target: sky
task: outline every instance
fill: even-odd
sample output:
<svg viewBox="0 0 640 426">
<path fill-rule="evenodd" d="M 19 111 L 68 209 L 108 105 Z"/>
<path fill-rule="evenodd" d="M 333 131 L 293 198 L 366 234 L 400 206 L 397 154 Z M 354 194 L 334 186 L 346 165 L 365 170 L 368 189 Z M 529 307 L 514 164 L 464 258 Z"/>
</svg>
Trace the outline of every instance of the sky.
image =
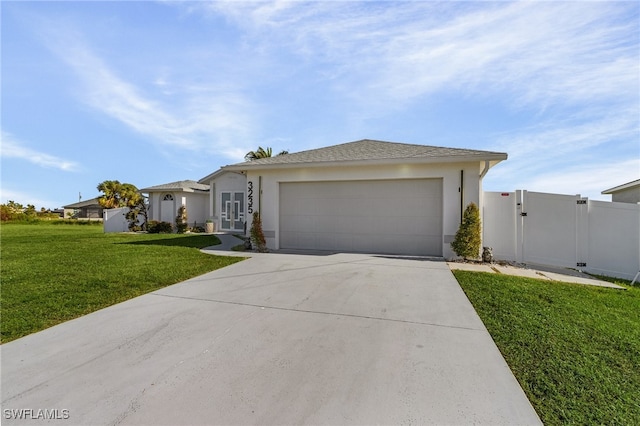
<svg viewBox="0 0 640 426">
<path fill-rule="evenodd" d="M 592 199 L 611 200 L 600 191 L 640 178 L 640 2 L 557 2 L 313 1 L 237 2 L 179 1 L 5 1 L 1 1 L 1 202 L 13 201 L 52 209 L 100 195 L 96 185 L 106 180 L 117 180 L 142 188 L 185 179 L 199 180 L 224 165 L 242 162 L 245 154 L 259 146 L 294 152 L 364 139 L 505 152 L 509 158 L 491 169 L 483 181 L 485 191 L 523 190 L 582 195 Z"/>
</svg>

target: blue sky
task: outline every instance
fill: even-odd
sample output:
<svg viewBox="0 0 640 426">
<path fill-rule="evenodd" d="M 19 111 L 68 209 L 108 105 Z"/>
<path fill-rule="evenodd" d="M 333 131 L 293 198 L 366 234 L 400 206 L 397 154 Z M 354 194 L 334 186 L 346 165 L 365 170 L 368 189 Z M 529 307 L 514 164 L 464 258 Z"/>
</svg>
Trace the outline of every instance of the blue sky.
<svg viewBox="0 0 640 426">
<path fill-rule="evenodd" d="M 2 1 L 1 8 L 2 40 L 2 184 L 1 203 L 10 200 L 50 209 L 99 195 L 97 183 L 114 179 L 144 187 L 185 179 L 199 180 L 221 166 L 242 161 L 245 153 L 260 146 L 292 152 L 367 138 L 410 143 L 508 152 L 509 159 L 492 169 L 484 180 L 485 190 L 502 191 L 520 189 L 581 195 L 608 200 L 600 191 L 640 178 L 640 3 L 634 2 L 302 2 L 115 1 L 111 2 Z"/>
</svg>

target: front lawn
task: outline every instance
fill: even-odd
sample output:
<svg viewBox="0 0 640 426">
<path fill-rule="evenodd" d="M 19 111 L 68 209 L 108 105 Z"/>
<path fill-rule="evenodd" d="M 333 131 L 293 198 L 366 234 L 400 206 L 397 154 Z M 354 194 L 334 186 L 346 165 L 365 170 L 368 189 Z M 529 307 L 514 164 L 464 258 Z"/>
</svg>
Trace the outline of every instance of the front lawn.
<svg viewBox="0 0 640 426">
<path fill-rule="evenodd" d="M 237 262 L 240 258 L 207 255 L 200 252 L 199 248 L 219 244 L 219 239 L 213 235 L 197 234 L 104 234 L 102 226 L 77 226 L 40 223 L 36 224 L 3 224 L 0 230 L 1 277 L 2 285 L 0 297 L 1 338 L 4 343 L 131 298 Z"/>
<path fill-rule="evenodd" d="M 628 287 L 627 291 L 538 280 L 495 274 L 461 271 L 454 271 L 455 276 L 475 308 L 544 424 L 640 424 L 640 288 Z"/>
</svg>

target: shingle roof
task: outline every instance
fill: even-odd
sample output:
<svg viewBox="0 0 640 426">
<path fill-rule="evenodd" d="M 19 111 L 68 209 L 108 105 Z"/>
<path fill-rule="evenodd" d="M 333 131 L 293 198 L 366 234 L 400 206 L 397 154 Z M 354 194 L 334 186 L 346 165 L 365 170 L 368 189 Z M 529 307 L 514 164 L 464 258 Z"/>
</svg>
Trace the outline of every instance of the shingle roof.
<svg viewBox="0 0 640 426">
<path fill-rule="evenodd" d="M 192 180 L 185 180 L 163 184 L 141 189 L 138 191 L 143 192 L 173 191 L 194 192 L 206 192 L 210 189 L 208 185 L 202 184 Z"/>
<path fill-rule="evenodd" d="M 91 206 L 95 206 L 95 205 L 99 206 L 98 197 L 90 199 L 89 199 L 75 203 L 63 206 L 63 208 L 70 209 L 74 209 Z"/>
<path fill-rule="evenodd" d="M 601 194 L 612 194 L 615 192 L 640 186 L 640 179 L 633 181 L 602 191 Z"/>
<path fill-rule="evenodd" d="M 334 162 L 347 162 L 397 160 L 415 160 L 436 161 L 440 159 L 454 159 L 503 160 L 507 158 L 507 154 L 498 152 L 409 144 L 365 139 L 332 146 L 261 159 L 234 164 L 226 167 L 233 168 L 253 168 L 261 166 L 268 166 Z"/>
</svg>

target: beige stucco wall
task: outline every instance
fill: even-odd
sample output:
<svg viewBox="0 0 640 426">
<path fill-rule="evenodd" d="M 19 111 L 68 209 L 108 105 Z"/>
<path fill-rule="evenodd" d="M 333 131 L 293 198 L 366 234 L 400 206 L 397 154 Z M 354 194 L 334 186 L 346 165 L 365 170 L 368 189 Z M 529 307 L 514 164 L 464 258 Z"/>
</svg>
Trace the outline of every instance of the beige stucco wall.
<svg viewBox="0 0 640 426">
<path fill-rule="evenodd" d="M 171 223 L 175 224 L 175 219 L 179 207 L 184 204 L 187 209 L 188 222 L 189 226 L 193 225 L 194 221 L 199 225 L 203 224 L 208 216 L 206 214 L 209 197 L 207 193 L 191 193 L 179 191 L 165 191 L 149 193 L 149 207 L 150 205 L 149 220 L 162 221 L 162 209 L 167 207 L 161 205 L 162 198 L 165 194 L 169 194 L 173 195 L 174 199 L 171 209 Z"/>
<path fill-rule="evenodd" d="M 275 170 L 247 171 L 247 185 L 250 181 L 254 187 L 253 209 L 261 212 L 264 233 L 267 240 L 267 246 L 271 249 L 279 249 L 279 183 L 284 182 L 360 180 L 434 178 L 441 178 L 443 183 L 443 255 L 447 258 L 455 257 L 449 244 L 458 229 L 460 221 L 460 171 L 464 170 L 464 207 L 471 202 L 477 203 L 482 210 L 481 199 L 482 190 L 480 176 L 482 163 L 477 162 L 461 163 L 427 164 L 380 165 L 336 167 L 291 168 Z M 247 231 L 251 225 L 251 218 L 248 214 Z M 259 189 L 260 179 L 262 183 Z"/>
<path fill-rule="evenodd" d="M 624 189 L 612 194 L 612 202 L 635 203 L 633 204 L 640 202 L 640 185 L 639 187 Z"/>
<path fill-rule="evenodd" d="M 246 176 L 242 174 L 234 172 L 228 172 L 220 175 L 208 182 L 210 188 L 207 205 L 203 211 L 205 211 L 207 215 L 207 219 L 213 220 L 215 224 L 215 229 L 221 229 L 221 225 L 220 221 L 221 211 L 220 201 L 222 192 L 245 192 L 245 204 L 246 202 L 246 190 L 247 192 Z"/>
</svg>

